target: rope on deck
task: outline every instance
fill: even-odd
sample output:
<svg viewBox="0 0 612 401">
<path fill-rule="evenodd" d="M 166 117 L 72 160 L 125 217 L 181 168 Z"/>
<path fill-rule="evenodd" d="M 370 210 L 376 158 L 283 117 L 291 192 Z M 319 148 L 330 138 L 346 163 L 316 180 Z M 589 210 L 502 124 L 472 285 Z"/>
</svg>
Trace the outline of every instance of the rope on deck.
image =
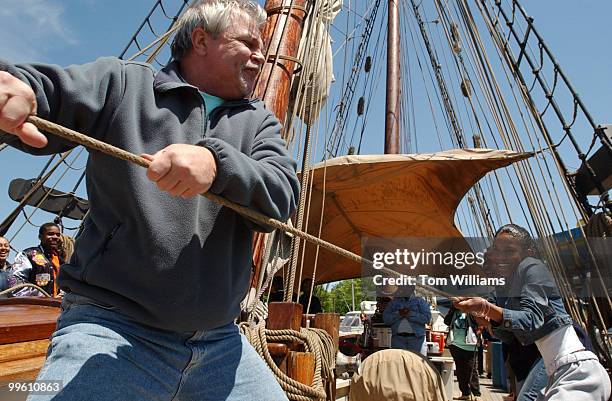
<svg viewBox="0 0 612 401">
<path fill-rule="evenodd" d="M 253 326 L 243 322 L 239 326 L 241 331 L 266 362 L 290 400 L 299 401 L 326 400 L 324 381 L 329 382 L 333 377 L 333 370 L 335 366 L 335 348 L 332 337 L 324 330 L 312 328 L 301 328 L 301 331 L 289 330 L 270 330 L 265 328 L 265 321 Z M 291 378 L 278 368 L 268 350 L 267 342 L 298 342 L 304 345 L 306 352 L 312 352 L 315 357 L 315 368 L 313 382 L 310 387 Z"/>
</svg>

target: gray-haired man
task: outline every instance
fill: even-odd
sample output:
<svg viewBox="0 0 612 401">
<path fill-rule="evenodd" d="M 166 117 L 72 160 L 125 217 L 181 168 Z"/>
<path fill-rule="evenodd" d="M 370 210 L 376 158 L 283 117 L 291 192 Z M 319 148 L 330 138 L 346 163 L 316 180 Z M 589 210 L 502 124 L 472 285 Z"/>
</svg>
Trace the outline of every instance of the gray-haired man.
<svg viewBox="0 0 612 401">
<path fill-rule="evenodd" d="M 212 0 L 196 2 L 181 18 L 172 51 L 176 60 L 157 73 L 148 65 L 106 58 L 82 66 L 14 65 L 0 61 L 0 98 L 0 129 L 6 132 L 0 139 L 30 153 L 47 154 L 66 150 L 70 145 L 39 133 L 32 125 L 24 122 L 29 114 L 36 114 L 143 156 L 152 161 L 148 171 L 98 153 L 90 153 L 87 170 L 90 211 L 70 262 L 61 268 L 59 286 L 66 292 L 56 333 L 52 337 L 48 358 L 39 375 L 40 380 L 61 380 L 64 388 L 53 399 L 140 400 L 209 400 L 286 399 L 280 387 L 233 322 L 249 283 L 252 229 L 262 229 L 237 214 L 195 194 L 209 191 L 278 219 L 285 220 L 294 209 L 299 188 L 294 165 L 279 134 L 281 125 L 260 101 L 247 100 L 263 61 L 259 28 L 266 16 L 261 8 L 250 0 Z"/>
</svg>

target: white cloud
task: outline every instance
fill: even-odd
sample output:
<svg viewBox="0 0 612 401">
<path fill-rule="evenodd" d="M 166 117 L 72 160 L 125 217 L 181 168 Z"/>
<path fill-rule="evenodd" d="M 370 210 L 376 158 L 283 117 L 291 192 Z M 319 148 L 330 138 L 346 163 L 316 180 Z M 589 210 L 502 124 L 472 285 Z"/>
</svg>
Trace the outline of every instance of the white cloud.
<svg viewBox="0 0 612 401">
<path fill-rule="evenodd" d="M 66 20 L 64 7 L 56 0 L 0 0 L 0 57 L 8 59 L 14 62 L 25 61 L 42 61 L 48 48 L 63 45 L 76 45 L 78 41 L 70 29 L 70 23 Z"/>
</svg>

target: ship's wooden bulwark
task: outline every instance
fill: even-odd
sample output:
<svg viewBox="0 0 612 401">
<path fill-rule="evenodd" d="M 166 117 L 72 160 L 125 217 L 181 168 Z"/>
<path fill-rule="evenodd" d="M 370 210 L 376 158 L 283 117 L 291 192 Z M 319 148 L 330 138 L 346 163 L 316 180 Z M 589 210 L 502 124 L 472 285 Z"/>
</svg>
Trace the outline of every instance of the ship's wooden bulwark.
<svg viewBox="0 0 612 401">
<path fill-rule="evenodd" d="M 27 298 L 0 299 L 0 382 L 35 379 L 45 360 L 47 350 L 49 343 L 49 338 L 55 329 L 60 310 L 61 301 L 54 299 Z"/>
</svg>

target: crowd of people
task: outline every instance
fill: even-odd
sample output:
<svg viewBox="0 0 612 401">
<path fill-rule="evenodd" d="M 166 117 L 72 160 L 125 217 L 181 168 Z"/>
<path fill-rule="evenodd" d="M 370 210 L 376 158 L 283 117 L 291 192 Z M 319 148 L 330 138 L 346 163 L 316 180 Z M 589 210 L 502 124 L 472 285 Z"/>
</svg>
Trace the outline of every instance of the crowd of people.
<svg viewBox="0 0 612 401">
<path fill-rule="evenodd" d="M 66 246 L 65 238 L 61 232 L 61 228 L 57 223 L 50 222 L 39 226 L 39 244 L 22 250 L 17 253 L 12 263 L 8 262 L 11 248 L 8 238 L 0 237 L 0 287 L 1 297 L 40 296 L 60 297 L 62 294 L 57 281 L 61 265 L 65 263 L 69 257 L 70 248 Z"/>
</svg>

